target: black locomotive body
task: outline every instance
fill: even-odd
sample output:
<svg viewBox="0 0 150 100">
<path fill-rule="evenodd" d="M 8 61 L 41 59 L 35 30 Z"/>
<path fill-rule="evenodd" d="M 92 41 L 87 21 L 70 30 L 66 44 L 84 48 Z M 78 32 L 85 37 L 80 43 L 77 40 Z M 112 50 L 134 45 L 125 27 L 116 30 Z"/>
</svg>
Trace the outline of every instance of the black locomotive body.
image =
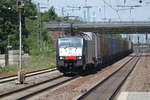
<svg viewBox="0 0 150 100">
<path fill-rule="evenodd" d="M 69 73 L 76 72 L 79 70 L 86 70 L 88 66 L 88 65 L 92 65 L 94 69 L 94 67 L 98 67 L 99 64 L 107 63 L 115 59 L 117 59 L 127 55 L 132 52 L 132 43 L 128 41 L 123 40 L 119 40 L 110 38 L 106 38 L 98 36 L 94 33 L 89 34 L 83 33 L 87 35 L 81 36 L 67 36 L 59 38 L 58 37 L 56 51 L 56 56 L 57 68 L 60 72 L 65 73 Z"/>
</svg>

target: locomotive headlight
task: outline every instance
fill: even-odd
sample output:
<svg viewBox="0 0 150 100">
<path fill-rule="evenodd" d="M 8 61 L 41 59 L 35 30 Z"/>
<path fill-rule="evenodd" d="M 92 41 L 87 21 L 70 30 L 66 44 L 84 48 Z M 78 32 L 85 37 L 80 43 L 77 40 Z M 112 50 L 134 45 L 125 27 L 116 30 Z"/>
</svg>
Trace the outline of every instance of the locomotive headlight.
<svg viewBox="0 0 150 100">
<path fill-rule="evenodd" d="M 60 57 L 60 60 L 64 59 L 64 57 Z"/>
<path fill-rule="evenodd" d="M 82 59 L 82 57 L 80 56 L 78 57 L 76 58 L 78 59 Z"/>
</svg>

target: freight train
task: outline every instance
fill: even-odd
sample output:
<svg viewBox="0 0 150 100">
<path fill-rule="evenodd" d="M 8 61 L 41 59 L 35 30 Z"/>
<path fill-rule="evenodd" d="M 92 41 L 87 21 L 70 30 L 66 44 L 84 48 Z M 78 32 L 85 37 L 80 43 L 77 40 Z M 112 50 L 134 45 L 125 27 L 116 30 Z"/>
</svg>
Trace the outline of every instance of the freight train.
<svg viewBox="0 0 150 100">
<path fill-rule="evenodd" d="M 65 36 L 58 38 L 57 42 L 56 53 L 56 61 L 57 69 L 61 72 L 65 74 L 68 73 L 72 73 L 77 72 L 80 70 L 84 70 L 88 69 L 88 66 L 92 66 L 93 68 L 98 67 L 98 66 L 103 64 L 108 63 L 117 59 L 119 59 L 127 55 L 132 52 L 133 46 L 132 48 L 133 44 L 131 42 L 124 40 L 120 40 L 111 38 L 107 38 L 99 36 L 97 34 L 88 32 L 90 33 L 83 33 L 79 35 L 71 36 Z"/>
</svg>

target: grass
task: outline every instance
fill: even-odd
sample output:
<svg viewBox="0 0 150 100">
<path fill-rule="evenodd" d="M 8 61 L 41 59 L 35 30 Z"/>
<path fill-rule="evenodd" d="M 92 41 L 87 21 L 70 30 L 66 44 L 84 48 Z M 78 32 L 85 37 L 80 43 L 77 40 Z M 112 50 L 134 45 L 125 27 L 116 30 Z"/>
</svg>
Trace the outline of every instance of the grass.
<svg viewBox="0 0 150 100">
<path fill-rule="evenodd" d="M 52 55 L 43 55 L 35 56 L 31 56 L 30 64 L 23 66 L 22 65 L 22 70 L 26 72 L 29 72 L 43 69 L 50 68 L 54 68 L 55 66 L 55 54 L 50 54 Z M 6 66 L 4 67 L 0 67 L 0 77 L 2 77 L 12 75 L 16 75 L 19 69 L 19 67 L 17 66 Z"/>
<path fill-rule="evenodd" d="M 51 56 L 47 55 L 33 56 L 31 58 L 31 66 L 48 66 L 55 65 L 55 55 L 53 54 L 54 55 L 49 55 Z"/>
</svg>

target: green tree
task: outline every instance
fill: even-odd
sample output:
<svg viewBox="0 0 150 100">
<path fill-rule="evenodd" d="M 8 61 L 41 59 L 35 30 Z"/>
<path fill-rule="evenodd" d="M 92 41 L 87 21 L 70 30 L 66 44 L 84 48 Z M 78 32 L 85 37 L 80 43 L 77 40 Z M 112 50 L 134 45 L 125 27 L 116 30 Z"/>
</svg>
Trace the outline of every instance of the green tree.
<svg viewBox="0 0 150 100">
<path fill-rule="evenodd" d="M 42 38 L 40 44 L 42 48 L 42 51 L 46 53 L 49 52 L 53 51 L 54 49 L 53 50 L 52 40 L 50 36 L 48 36 L 46 27 L 44 26 L 44 22 L 55 21 L 72 21 L 72 20 L 59 17 L 55 11 L 55 9 L 53 6 L 46 12 L 39 12 L 39 15 L 42 15 L 42 22 L 39 22 L 39 17 L 33 19 L 33 17 L 38 15 L 37 10 L 38 12 L 36 5 L 31 2 L 31 0 L 25 0 L 25 5 L 23 10 L 22 8 L 22 20 L 23 46 L 23 50 L 32 54 L 34 54 L 35 51 L 37 55 L 38 54 L 40 53 L 38 49 L 39 49 L 39 31 L 40 29 Z M 19 45 L 19 28 L 18 13 L 16 5 L 16 0 L 0 0 L 0 53 L 6 53 L 7 51 L 7 45 L 11 45 L 12 47 L 12 49 L 18 49 Z M 40 23 L 42 24 L 39 24 Z"/>
<path fill-rule="evenodd" d="M 18 13 L 16 5 L 16 0 L 0 0 L 0 52 L 2 53 L 6 53 L 7 49 L 7 45 L 9 44 L 10 45 L 12 46 L 12 49 L 18 49 L 19 45 L 19 30 Z M 22 11 L 22 19 L 23 35 L 23 46 L 25 51 L 28 51 L 28 44 L 27 37 L 29 36 L 30 32 L 31 31 L 26 28 L 26 26 L 28 26 L 25 22 L 26 18 L 30 18 L 30 16 L 32 16 L 36 15 L 36 6 L 30 1 L 32 0 L 25 0 L 25 7 Z M 9 43 L 8 43 L 8 39 L 11 42 Z"/>
<path fill-rule="evenodd" d="M 46 12 L 42 13 L 42 18 L 44 22 L 55 21 L 62 21 L 63 18 L 59 17 L 55 11 L 55 8 L 53 6 Z"/>
<path fill-rule="evenodd" d="M 16 22 L 17 18 L 16 6 L 15 8 L 16 3 L 15 0 L 0 0 L 0 51 L 1 53 L 5 53 L 7 49 L 8 41 L 9 38 L 11 42 L 10 43 L 13 47 L 14 49 L 18 43 L 17 42 L 17 35 L 15 35 L 19 32 L 17 31 L 18 27 L 18 22 L 17 20 Z"/>
</svg>

